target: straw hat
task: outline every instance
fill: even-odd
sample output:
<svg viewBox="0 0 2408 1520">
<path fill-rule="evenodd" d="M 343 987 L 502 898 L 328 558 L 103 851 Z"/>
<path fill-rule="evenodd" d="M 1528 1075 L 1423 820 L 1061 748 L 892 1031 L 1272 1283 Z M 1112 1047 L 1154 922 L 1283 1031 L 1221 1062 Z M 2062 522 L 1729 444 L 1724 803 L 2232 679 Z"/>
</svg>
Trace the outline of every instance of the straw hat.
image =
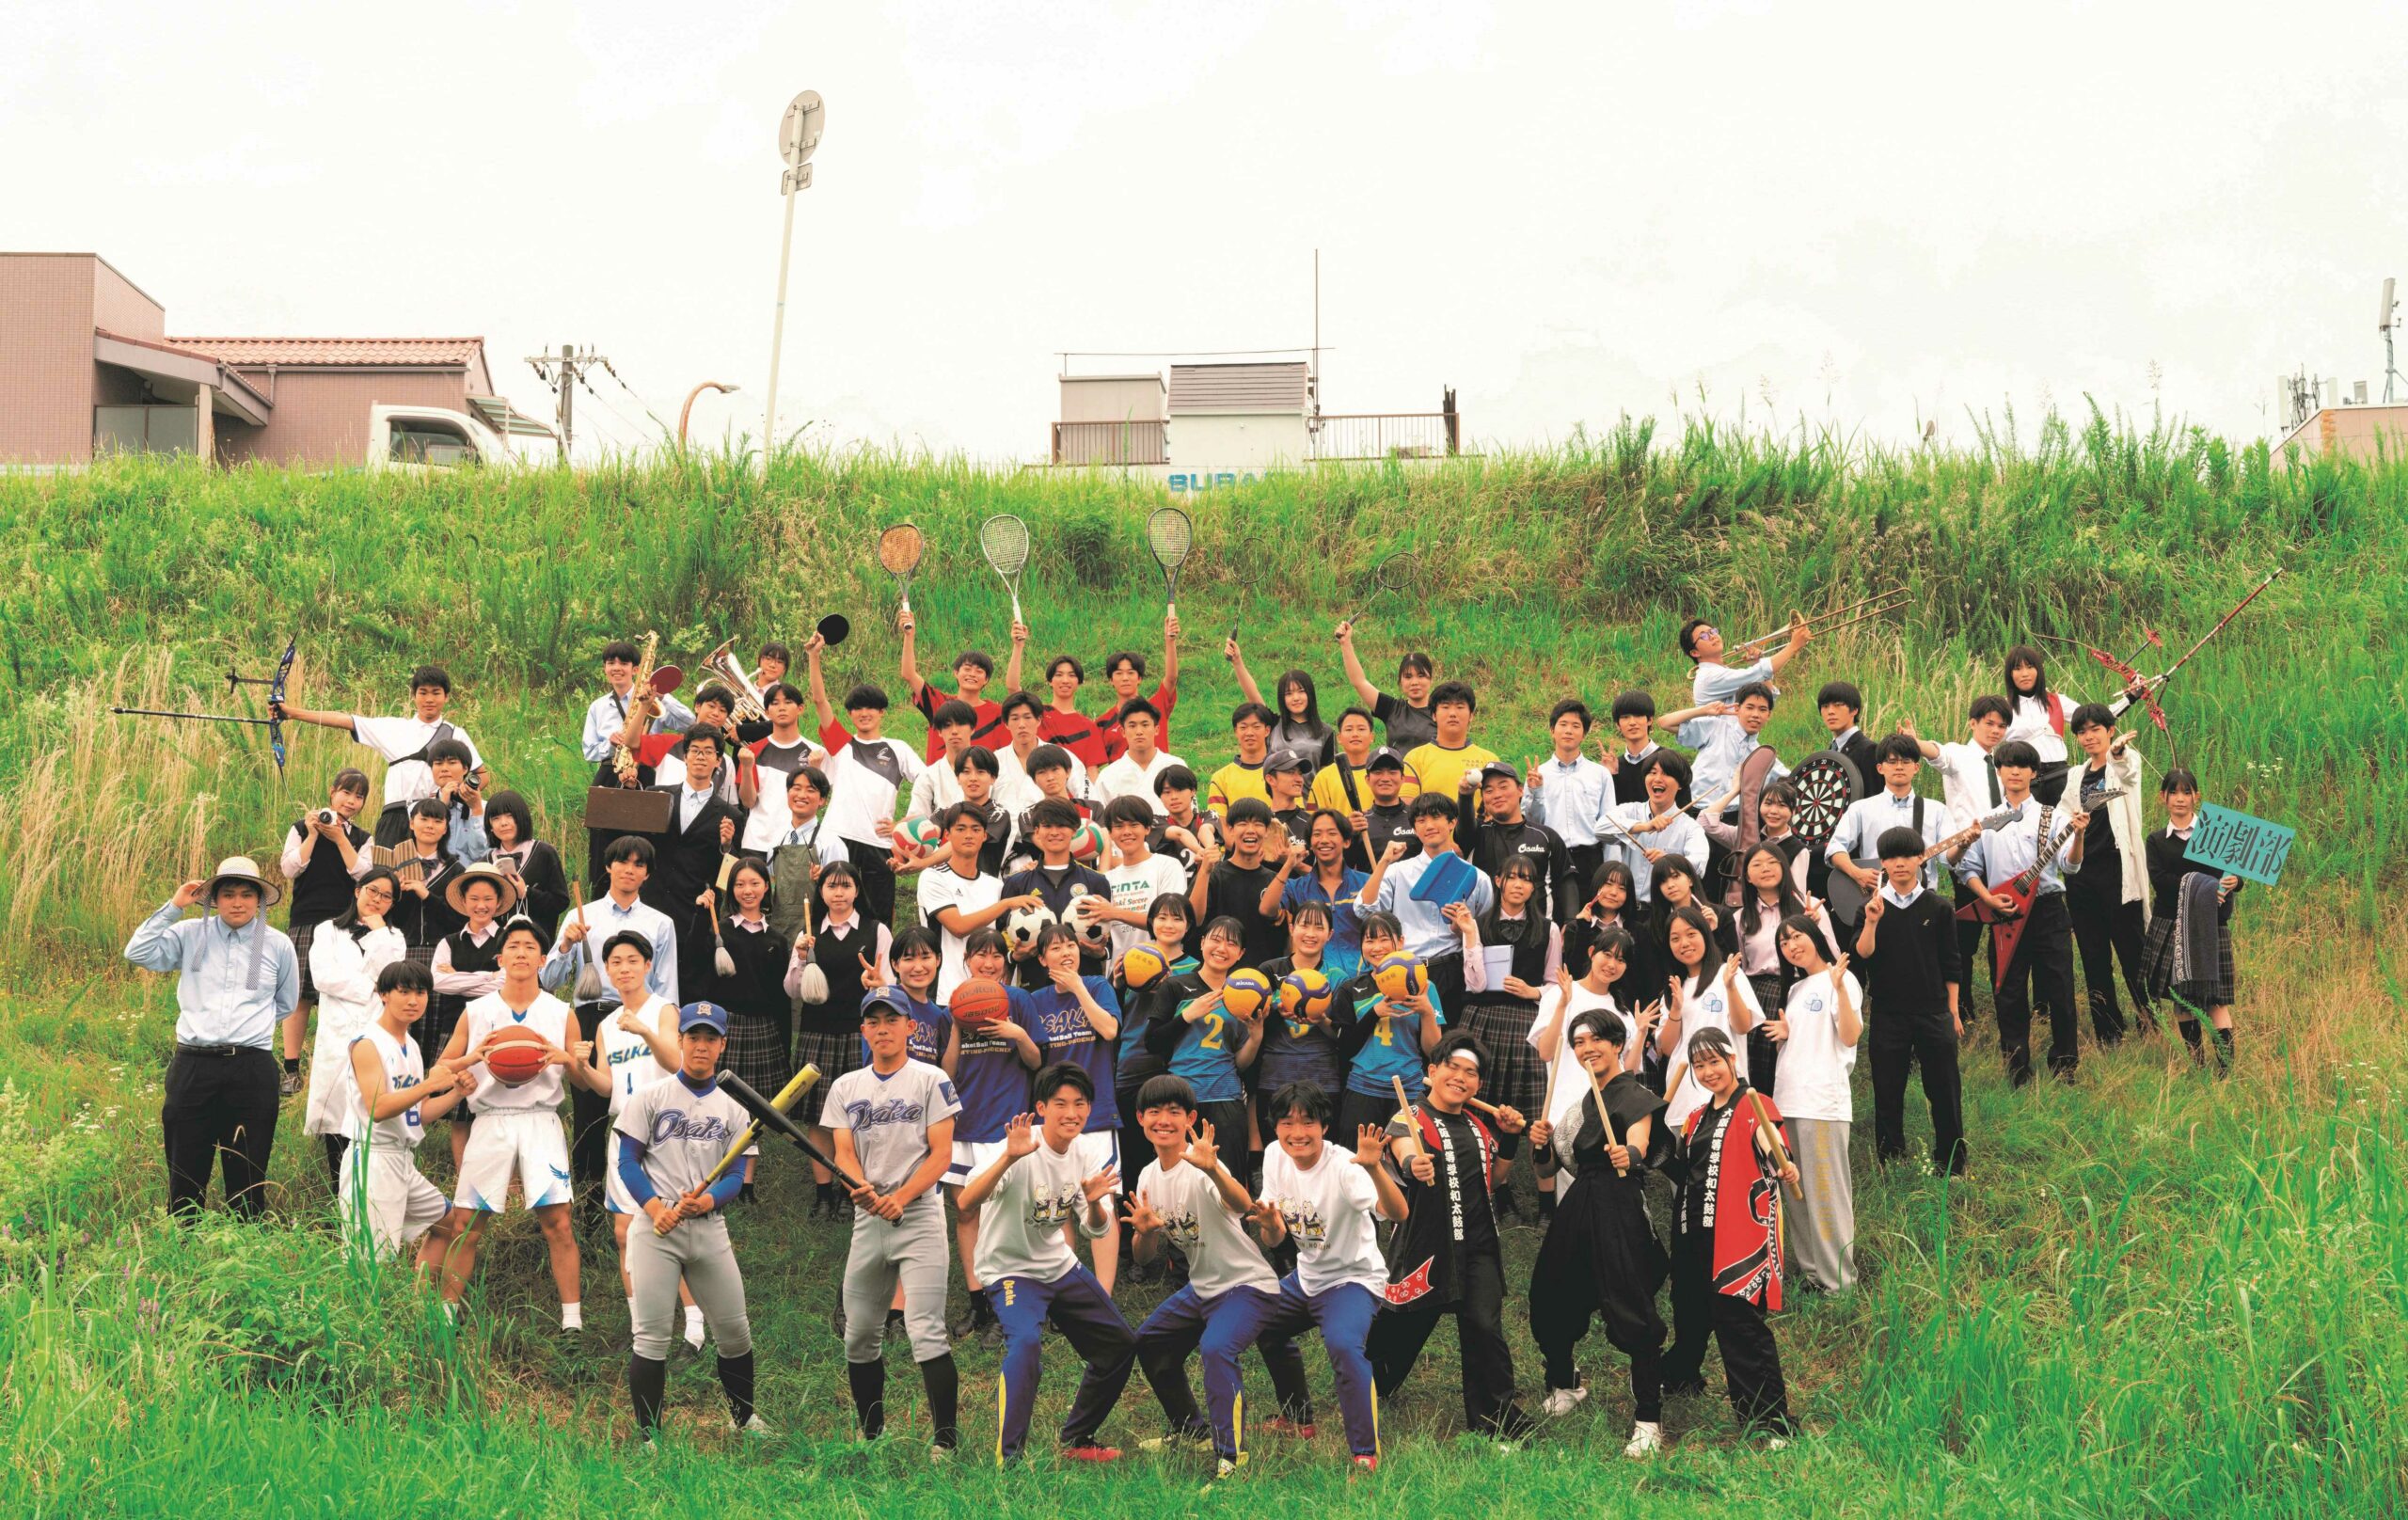
<svg viewBox="0 0 2408 1520">
<path fill-rule="evenodd" d="M 493 883 L 500 895 L 497 921 L 506 920 L 519 901 L 520 892 L 516 881 L 488 862 L 478 862 L 467 866 L 446 886 L 446 901 L 454 912 L 467 916 L 464 895 L 467 886 L 478 881 Z"/>
<path fill-rule="evenodd" d="M 253 886 L 261 895 L 262 909 L 273 907 L 282 899 L 281 889 L 272 885 L 266 880 L 255 861 L 248 857 L 235 856 L 222 860 L 216 870 L 204 883 L 201 899 L 204 904 L 213 904 L 221 886 L 230 880 Z"/>
</svg>

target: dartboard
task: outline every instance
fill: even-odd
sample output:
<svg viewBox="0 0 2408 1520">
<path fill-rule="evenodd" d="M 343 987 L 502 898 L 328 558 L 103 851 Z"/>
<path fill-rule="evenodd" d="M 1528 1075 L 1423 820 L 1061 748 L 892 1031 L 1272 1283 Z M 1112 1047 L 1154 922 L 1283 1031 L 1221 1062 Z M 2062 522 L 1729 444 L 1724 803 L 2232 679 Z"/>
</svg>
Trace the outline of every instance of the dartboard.
<svg viewBox="0 0 2408 1520">
<path fill-rule="evenodd" d="M 1795 833 L 1818 852 L 1830 840 L 1848 806 L 1859 798 L 1861 780 L 1853 763 L 1837 751 L 1826 749 L 1805 757 L 1786 779 L 1800 800 L 1792 826 Z"/>
</svg>

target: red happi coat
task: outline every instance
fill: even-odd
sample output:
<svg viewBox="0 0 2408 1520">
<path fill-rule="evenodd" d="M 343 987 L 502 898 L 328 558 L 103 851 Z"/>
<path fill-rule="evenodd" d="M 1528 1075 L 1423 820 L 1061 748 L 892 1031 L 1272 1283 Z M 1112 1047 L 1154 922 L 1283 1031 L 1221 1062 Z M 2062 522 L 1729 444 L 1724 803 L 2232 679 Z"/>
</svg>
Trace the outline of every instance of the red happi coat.
<svg viewBox="0 0 2408 1520">
<path fill-rule="evenodd" d="M 1714 1290 L 1750 1301 L 1770 1313 L 1782 1308 L 1782 1206 L 1775 1164 L 1756 1148 L 1755 1094 L 1743 1083 L 1732 1102 L 1719 1112 L 1709 1102 L 1692 1112 L 1684 1130 L 1684 1148 L 1688 1155 L 1685 1195 L 1691 1189 L 1708 1189 L 1708 1219 L 1712 1232 L 1711 1282 Z M 1720 1122 L 1720 1139 L 1708 1156 L 1694 1154 L 1702 1124 Z M 1778 1130 L 1782 1118 L 1769 1099 L 1763 1099 L 1766 1112 Z M 1687 1202 L 1685 1195 L 1681 1217 L 1686 1221 Z"/>
</svg>

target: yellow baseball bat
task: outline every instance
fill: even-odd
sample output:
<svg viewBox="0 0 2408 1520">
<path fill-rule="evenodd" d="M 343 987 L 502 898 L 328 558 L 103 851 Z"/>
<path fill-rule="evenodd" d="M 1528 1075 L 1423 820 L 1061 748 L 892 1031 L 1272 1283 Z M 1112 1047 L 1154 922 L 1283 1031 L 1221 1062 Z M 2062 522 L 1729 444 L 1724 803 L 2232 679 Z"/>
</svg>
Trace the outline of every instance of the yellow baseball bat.
<svg viewBox="0 0 2408 1520">
<path fill-rule="evenodd" d="M 705 1191 L 725 1174 L 758 1138 L 763 1124 L 757 1118 L 742 1132 L 710 1171 L 687 1196 L 696 1195 Z M 815 1065 L 805 1063 L 791 1081 L 770 1100 L 771 1106 L 782 1114 L 789 1112 L 808 1088 L 818 1081 L 821 1074 Z M 666 1235 L 677 1217 L 673 1210 L 655 1226 L 657 1235 Z"/>
</svg>

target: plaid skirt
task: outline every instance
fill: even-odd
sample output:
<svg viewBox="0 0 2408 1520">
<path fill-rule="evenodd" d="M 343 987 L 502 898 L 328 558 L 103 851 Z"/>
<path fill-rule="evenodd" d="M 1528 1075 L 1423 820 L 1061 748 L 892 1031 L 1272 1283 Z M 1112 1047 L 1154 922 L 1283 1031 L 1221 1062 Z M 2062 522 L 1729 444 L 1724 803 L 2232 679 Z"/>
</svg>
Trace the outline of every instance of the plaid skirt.
<svg viewBox="0 0 2408 1520">
<path fill-rule="evenodd" d="M 1466 1029 L 1486 1046 L 1488 1066 L 1483 1073 L 1479 1095 L 1489 1103 L 1513 1107 L 1527 1116 L 1535 1116 L 1545 1099 L 1545 1069 L 1536 1050 L 1528 1041 L 1537 1010 L 1522 1005 L 1476 1004 L 1468 1009 Z"/>
<path fill-rule="evenodd" d="M 794 1073 L 790 1041 L 772 1017 L 730 1010 L 729 1030 L 721 1068 L 741 1079 L 765 1097 L 771 1097 L 784 1088 Z"/>
<path fill-rule="evenodd" d="M 313 1003 L 317 1000 L 317 992 L 309 963 L 309 951 L 317 924 L 311 924 L 290 929 L 287 935 L 292 941 L 298 963 L 300 1001 Z"/>
<path fill-rule="evenodd" d="M 2228 925 L 2217 925 L 2217 972 L 2212 981 L 2191 980 L 2178 984 L 2175 980 L 2177 958 L 2176 917 L 2169 914 L 2153 917 L 2147 927 L 2142 959 L 2142 973 L 2147 991 L 2154 998 L 2169 998 L 2198 1008 L 2233 1004 L 2236 980 L 2232 942 Z"/>
<path fill-rule="evenodd" d="M 805 1030 L 796 1036 L 794 1070 L 806 1063 L 818 1069 L 821 1078 L 804 1094 L 796 1110 L 797 1120 L 807 1125 L 819 1124 L 827 1092 L 839 1077 L 863 1066 L 863 1037 L 857 1031 L 819 1032 Z"/>
</svg>

